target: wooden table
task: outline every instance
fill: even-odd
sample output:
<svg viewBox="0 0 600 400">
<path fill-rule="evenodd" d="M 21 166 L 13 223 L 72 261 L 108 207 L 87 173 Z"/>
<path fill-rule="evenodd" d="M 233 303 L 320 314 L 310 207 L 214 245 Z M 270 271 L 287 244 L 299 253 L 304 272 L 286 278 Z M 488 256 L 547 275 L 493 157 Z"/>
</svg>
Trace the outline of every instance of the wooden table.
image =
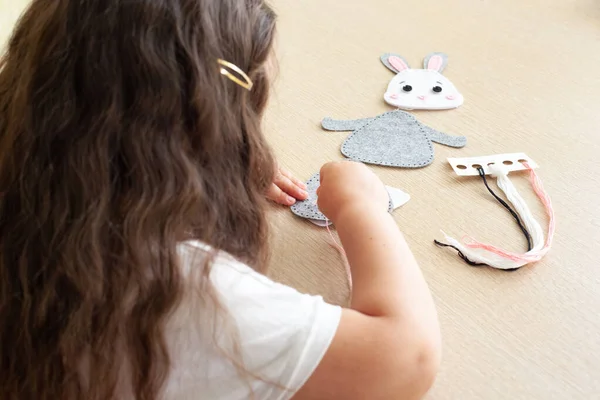
<svg viewBox="0 0 600 400">
<path fill-rule="evenodd" d="M 342 159 L 339 147 L 348 134 L 323 131 L 318 124 L 323 117 L 349 118 L 368 117 L 390 110 L 382 98 L 392 74 L 380 64 L 379 55 L 394 51 L 404 56 L 412 66 L 421 66 L 424 55 L 437 50 L 449 54 L 448 76 L 465 96 L 465 105 L 457 110 L 415 113 L 420 121 L 442 131 L 468 136 L 468 147 L 458 150 L 435 145 L 436 162 L 423 170 L 406 170 L 372 167 L 385 183 L 411 193 L 412 201 L 393 214 L 420 262 L 437 303 L 442 324 L 444 343 L 443 368 L 430 400 L 600 399 L 600 196 L 600 3 L 593 0 L 404 0 L 302 0 L 278 0 L 273 2 L 280 16 L 278 51 L 281 70 L 268 117 L 268 134 L 281 162 L 303 179 L 311 176 L 325 161 Z M 441 239 L 440 228 L 459 238 L 465 233 L 516 251 L 523 250 L 523 239 L 514 221 L 489 195 L 478 178 L 456 178 L 445 159 L 523 151 L 540 164 L 539 174 L 552 198 L 557 216 L 557 232 L 553 249 L 542 262 L 512 273 L 468 267 L 453 253 L 433 246 L 433 238 Z M 327 233 L 281 209 L 274 213 L 274 254 L 271 273 L 274 278 L 311 293 L 321 294 L 331 302 L 345 304 L 348 297 L 346 278 L 337 253 L 327 243 Z M 544 226 L 546 218 L 528 183 L 527 174 L 515 173 L 511 178 Z"/>
</svg>

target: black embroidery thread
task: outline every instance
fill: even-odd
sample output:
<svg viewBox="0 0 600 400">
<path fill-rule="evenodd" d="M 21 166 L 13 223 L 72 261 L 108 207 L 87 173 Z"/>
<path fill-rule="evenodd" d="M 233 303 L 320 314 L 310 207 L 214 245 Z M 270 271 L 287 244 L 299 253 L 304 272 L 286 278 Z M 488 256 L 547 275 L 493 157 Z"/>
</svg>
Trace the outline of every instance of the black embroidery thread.
<svg viewBox="0 0 600 400">
<path fill-rule="evenodd" d="M 509 211 L 516 221 L 521 230 L 526 238 L 528 245 L 528 251 L 531 251 L 533 247 L 532 243 L 532 239 L 530 234 L 524 225 L 522 221 L 516 211 L 493 191 L 489 185 L 483 168 L 479 167 L 478 171 L 485 185 L 488 190 L 500 204 Z"/>
</svg>

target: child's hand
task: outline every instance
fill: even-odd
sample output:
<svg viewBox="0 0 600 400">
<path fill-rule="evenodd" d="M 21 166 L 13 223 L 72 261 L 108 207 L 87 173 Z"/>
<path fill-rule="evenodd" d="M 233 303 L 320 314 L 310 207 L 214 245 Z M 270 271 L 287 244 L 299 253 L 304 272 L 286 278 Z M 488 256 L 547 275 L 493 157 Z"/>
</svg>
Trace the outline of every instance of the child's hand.
<svg viewBox="0 0 600 400">
<path fill-rule="evenodd" d="M 320 174 L 320 186 L 317 190 L 319 210 L 335 224 L 338 217 L 348 210 L 355 210 L 359 212 L 380 211 L 387 211 L 389 204 L 389 195 L 382 182 L 371 170 L 361 163 L 345 161 L 325 164 L 322 168 Z"/>
<path fill-rule="evenodd" d="M 281 168 L 277 168 L 274 181 L 267 193 L 267 198 L 282 205 L 291 206 L 296 203 L 296 200 L 304 200 L 308 198 L 308 193 L 306 190 L 307 187 L 305 183 L 293 177 L 291 173 L 286 170 Z"/>
</svg>

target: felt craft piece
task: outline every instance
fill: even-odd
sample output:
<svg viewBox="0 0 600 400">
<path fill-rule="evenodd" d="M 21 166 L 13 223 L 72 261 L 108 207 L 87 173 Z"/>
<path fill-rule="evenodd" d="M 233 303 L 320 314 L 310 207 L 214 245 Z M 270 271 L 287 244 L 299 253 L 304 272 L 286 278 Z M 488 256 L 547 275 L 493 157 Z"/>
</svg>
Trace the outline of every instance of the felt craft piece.
<svg viewBox="0 0 600 400">
<path fill-rule="evenodd" d="M 307 191 L 309 196 L 306 200 L 298 202 L 291 207 L 291 211 L 298 216 L 309 220 L 319 226 L 327 226 L 328 219 L 319 210 L 317 204 L 317 196 L 316 192 L 320 184 L 320 174 L 318 173 L 310 178 L 307 183 Z M 386 187 L 387 190 L 390 197 L 388 211 L 391 212 L 403 205 L 410 200 L 410 196 L 406 193 L 396 188 Z"/>
<path fill-rule="evenodd" d="M 419 122 L 413 115 L 401 110 L 394 110 L 373 118 L 353 120 L 334 120 L 326 117 L 322 122 L 323 129 L 331 131 L 354 131 L 344 142 L 341 149 L 342 154 L 352 160 L 371 164 L 394 167 L 411 168 L 420 168 L 430 165 L 434 159 L 433 142 L 460 149 L 466 145 L 467 139 L 461 136 L 455 137 L 433 129 Z"/>
<path fill-rule="evenodd" d="M 423 69 L 411 69 L 403 58 L 397 54 L 387 53 L 381 56 L 381 60 L 386 67 L 396 74 L 389 84 L 384 97 L 385 101 L 392 106 L 407 110 L 441 110 L 457 108 L 464 103 L 464 97 L 449 79 L 441 74 L 448 64 L 448 57 L 443 53 L 436 52 L 428 55 L 425 59 Z"/>
</svg>

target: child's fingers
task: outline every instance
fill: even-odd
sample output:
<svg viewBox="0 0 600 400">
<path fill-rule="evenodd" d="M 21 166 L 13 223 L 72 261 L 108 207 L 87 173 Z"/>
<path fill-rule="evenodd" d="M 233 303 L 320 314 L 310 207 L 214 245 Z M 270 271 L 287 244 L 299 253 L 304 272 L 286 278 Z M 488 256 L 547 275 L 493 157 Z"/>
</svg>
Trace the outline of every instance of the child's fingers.
<svg viewBox="0 0 600 400">
<path fill-rule="evenodd" d="M 282 191 L 298 200 L 304 200 L 308 197 L 308 193 L 294 182 L 288 177 L 283 175 L 284 174 L 279 174 L 275 179 L 274 184 L 279 187 Z"/>
<path fill-rule="evenodd" d="M 270 187 L 267 192 L 267 197 L 268 199 L 282 205 L 290 206 L 296 203 L 296 199 L 290 196 L 280 188 L 277 184 L 273 183 Z"/>
<path fill-rule="evenodd" d="M 279 171 L 280 174 L 289 179 L 297 186 L 304 190 L 308 189 L 307 188 L 307 185 L 303 182 L 300 180 L 296 178 L 288 171 L 286 169 L 280 168 Z"/>
</svg>

